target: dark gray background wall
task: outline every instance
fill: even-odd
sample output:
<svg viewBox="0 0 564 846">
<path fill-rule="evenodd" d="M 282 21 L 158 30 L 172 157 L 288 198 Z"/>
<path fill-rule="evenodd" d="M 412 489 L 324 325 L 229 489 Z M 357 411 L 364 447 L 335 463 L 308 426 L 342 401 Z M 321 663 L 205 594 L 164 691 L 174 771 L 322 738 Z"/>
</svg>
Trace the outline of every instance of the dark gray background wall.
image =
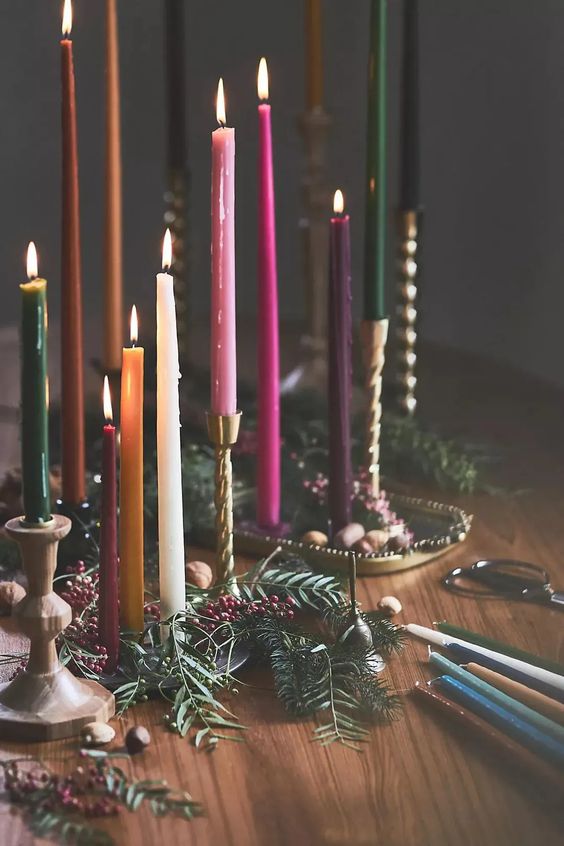
<svg viewBox="0 0 564 846">
<path fill-rule="evenodd" d="M 564 385 L 561 333 L 564 298 L 564 3 L 554 0 L 421 0 L 422 195 L 425 206 L 425 272 L 422 332 L 428 338 L 491 354 Z M 252 314 L 255 307 L 255 259 L 256 65 L 261 54 L 268 56 L 275 132 L 281 312 L 293 318 L 302 314 L 298 219 L 302 157 L 295 119 L 303 107 L 303 9 L 301 0 L 266 3 L 262 0 L 186 2 L 189 156 L 192 169 L 192 295 L 198 318 L 204 320 L 209 301 L 209 134 L 215 125 L 213 104 L 218 75 L 225 76 L 229 122 L 237 128 L 238 250 L 238 301 L 240 314 Z M 57 316 L 59 279 L 59 43 L 61 3 L 57 0 L 0 0 L 2 47 L 0 54 L 0 266 L 4 293 L 0 324 L 16 323 L 19 311 L 18 290 L 27 240 L 36 239 L 42 272 L 49 278 L 51 313 Z M 138 301 L 142 314 L 152 315 L 154 278 L 159 262 L 164 181 L 164 128 L 162 3 L 158 0 L 119 0 L 123 123 L 126 302 Z M 369 0 L 324 1 L 326 101 L 334 120 L 330 154 L 333 182 L 344 189 L 353 220 L 354 284 L 359 304 L 361 287 L 366 55 Z M 85 317 L 94 326 L 101 312 L 103 156 L 104 0 L 75 0 L 74 33 L 79 115 Z M 397 181 L 400 0 L 390 0 L 389 123 L 390 165 L 390 209 L 394 207 Z"/>
</svg>

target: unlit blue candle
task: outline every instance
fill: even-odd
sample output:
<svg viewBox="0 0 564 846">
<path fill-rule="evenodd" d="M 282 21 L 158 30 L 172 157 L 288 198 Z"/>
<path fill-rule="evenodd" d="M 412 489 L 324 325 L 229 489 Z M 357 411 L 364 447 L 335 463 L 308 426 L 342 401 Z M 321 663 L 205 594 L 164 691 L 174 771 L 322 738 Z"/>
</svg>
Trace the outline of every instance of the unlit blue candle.
<svg viewBox="0 0 564 846">
<path fill-rule="evenodd" d="M 564 746 L 539 730 L 534 726 L 518 717 L 458 680 L 448 675 L 443 675 L 435 681 L 446 696 L 467 707 L 475 713 L 520 743 L 558 766 L 562 766 L 564 762 Z"/>
<path fill-rule="evenodd" d="M 486 697 L 501 707 L 514 714 L 560 742 L 564 746 L 564 728 L 553 721 L 524 704 L 502 692 L 490 684 L 475 676 L 440 654 L 432 651 L 429 656 L 430 663 L 441 671 L 459 680 L 469 687 Z"/>
</svg>

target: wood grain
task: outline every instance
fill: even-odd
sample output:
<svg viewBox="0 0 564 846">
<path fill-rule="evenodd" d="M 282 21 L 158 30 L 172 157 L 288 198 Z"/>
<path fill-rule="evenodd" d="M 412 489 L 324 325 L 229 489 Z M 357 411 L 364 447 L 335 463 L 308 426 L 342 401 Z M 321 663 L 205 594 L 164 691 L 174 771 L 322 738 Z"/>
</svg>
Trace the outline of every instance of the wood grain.
<svg viewBox="0 0 564 846">
<path fill-rule="evenodd" d="M 392 660 L 388 672 L 404 699 L 404 717 L 391 725 L 375 728 L 362 756 L 337 747 L 323 749 L 311 743 L 311 723 L 291 723 L 272 693 L 269 674 L 255 670 L 244 672 L 239 694 L 231 704 L 248 728 L 245 744 L 223 744 L 212 756 L 196 752 L 189 743 L 167 733 L 160 723 L 164 707 L 156 703 L 136 707 L 124 720 L 116 721 L 118 747 L 127 728 L 135 723 L 148 726 L 155 740 L 147 751 L 126 765 L 138 777 L 166 777 L 171 784 L 182 785 L 205 804 L 207 816 L 192 823 L 153 820 L 146 811 L 105 823 L 118 844 L 172 842 L 201 846 L 220 844 L 286 846 L 384 843 L 388 846 L 525 846 L 562 844 L 563 802 L 556 806 L 545 797 L 541 787 L 521 779 L 485 747 L 413 700 L 409 693 L 416 679 L 429 678 L 425 644 L 409 642 L 402 656 Z M 423 360 L 419 408 L 434 420 L 468 436 L 491 443 L 503 459 L 494 477 L 529 492 L 521 495 L 461 497 L 458 501 L 477 516 L 468 542 L 447 557 L 416 570 L 360 581 L 359 598 L 365 608 L 374 608 L 380 595 L 395 594 L 405 607 L 399 620 L 429 624 L 440 617 L 564 662 L 564 614 L 556 609 L 499 600 L 478 601 L 452 596 L 439 583 L 447 568 L 486 556 L 511 556 L 538 562 L 551 571 L 555 586 L 564 587 L 563 446 L 564 397 L 557 391 L 497 367 L 457 355 L 428 351 Z M 0 842 L 6 846 L 25 846 L 34 842 L 18 817 L 0 807 Z M 76 741 L 65 741 L 27 748 L 60 765 L 75 763 Z M 21 754 L 22 746 L 5 744 L 0 755 Z"/>
</svg>

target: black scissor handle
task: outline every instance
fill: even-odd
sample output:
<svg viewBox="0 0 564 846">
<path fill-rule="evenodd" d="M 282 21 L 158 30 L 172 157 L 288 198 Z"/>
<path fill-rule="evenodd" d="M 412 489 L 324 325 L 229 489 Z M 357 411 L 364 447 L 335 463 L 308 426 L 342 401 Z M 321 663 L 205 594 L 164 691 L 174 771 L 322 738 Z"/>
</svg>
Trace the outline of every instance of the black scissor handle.
<svg viewBox="0 0 564 846">
<path fill-rule="evenodd" d="M 507 559 L 481 559 L 467 568 L 459 567 L 452 569 L 443 580 L 443 584 L 449 589 L 461 594 L 485 597 L 501 596 L 533 600 L 544 598 L 548 599 L 552 591 L 550 587 L 548 572 L 538 565 L 522 561 Z M 480 591 L 459 583 L 465 580 L 478 582 L 491 589 L 488 591 Z"/>
</svg>

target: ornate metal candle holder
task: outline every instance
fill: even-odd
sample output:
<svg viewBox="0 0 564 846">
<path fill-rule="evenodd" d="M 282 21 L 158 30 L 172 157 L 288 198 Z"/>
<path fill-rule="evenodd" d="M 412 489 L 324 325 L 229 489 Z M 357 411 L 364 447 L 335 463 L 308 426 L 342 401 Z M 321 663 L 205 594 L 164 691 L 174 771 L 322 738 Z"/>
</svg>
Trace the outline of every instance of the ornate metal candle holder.
<svg viewBox="0 0 564 846">
<path fill-rule="evenodd" d="M 29 585 L 27 594 L 15 607 L 13 613 L 18 619 L 20 630 L 30 638 L 30 651 L 27 667 L 10 682 L 0 686 L 0 735 L 11 740 L 40 741 L 62 738 L 76 734 L 84 724 L 93 721 L 106 721 L 113 715 L 115 708 L 114 696 L 97 682 L 78 679 L 59 662 L 54 638 L 71 623 L 72 613 L 70 606 L 52 590 L 59 541 L 69 533 L 72 521 L 61 515 L 55 515 L 50 522 L 40 527 L 27 525 L 22 518 L 11 519 L 5 526 L 8 535 L 19 544 Z"/>
<path fill-rule="evenodd" d="M 370 321 L 363 321 L 361 325 L 361 336 L 365 370 L 365 377 L 367 401 L 366 461 L 371 480 L 372 494 L 378 496 L 380 488 L 380 469 L 379 462 L 382 407 L 381 403 L 382 385 L 382 375 L 385 359 L 385 349 L 387 341 L 389 321 L 385 319 Z"/>
<path fill-rule="evenodd" d="M 208 435 L 215 449 L 215 491 L 216 527 L 216 583 L 225 584 L 228 591 L 232 593 L 238 592 L 234 568 L 233 543 L 233 508 L 231 447 L 237 442 L 241 416 L 241 411 L 231 415 L 221 415 L 207 412 Z"/>
<path fill-rule="evenodd" d="M 400 212 L 400 240 L 398 297 L 397 360 L 398 400 L 403 412 L 410 415 L 415 413 L 417 402 L 415 394 L 417 379 L 415 375 L 417 330 L 417 300 L 418 258 L 421 212 L 409 210 Z"/>
</svg>

